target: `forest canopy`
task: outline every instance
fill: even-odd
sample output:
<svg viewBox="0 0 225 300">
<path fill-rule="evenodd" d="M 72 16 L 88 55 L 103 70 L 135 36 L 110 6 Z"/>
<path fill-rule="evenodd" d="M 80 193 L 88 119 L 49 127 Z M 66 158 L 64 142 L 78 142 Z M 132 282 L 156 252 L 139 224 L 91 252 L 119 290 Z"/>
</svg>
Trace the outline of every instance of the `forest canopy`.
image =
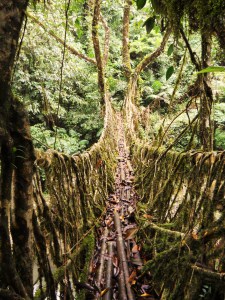
<svg viewBox="0 0 225 300">
<path fill-rule="evenodd" d="M 94 52 L 91 39 L 91 4 L 81 1 L 72 2 L 69 7 L 67 21 L 65 15 L 65 1 L 47 1 L 43 3 L 30 4 L 27 14 L 27 19 L 22 30 L 20 48 L 17 57 L 13 79 L 13 88 L 18 97 L 23 100 L 29 113 L 34 144 L 38 147 L 43 149 L 54 148 L 67 153 L 76 153 L 85 149 L 98 139 L 101 133 L 103 122 L 99 101 L 96 65 L 92 62 L 85 61 L 85 57 L 94 61 Z M 211 54 L 210 66 L 217 66 L 224 65 L 224 54 L 223 20 L 224 2 L 212 1 L 137 1 L 131 8 L 129 41 L 130 61 L 132 68 L 136 67 L 139 61 L 160 44 L 161 34 L 169 21 L 172 26 L 175 36 L 170 38 L 167 50 L 148 67 L 144 70 L 139 80 L 140 93 L 139 100 L 140 105 L 144 107 L 153 107 L 153 113 L 151 117 L 154 122 L 148 139 L 152 140 L 161 126 L 169 124 L 175 111 L 183 110 L 193 93 L 197 93 L 195 85 L 196 71 L 205 67 L 201 62 L 201 36 L 205 33 L 213 38 L 213 47 Z M 123 70 L 123 63 L 121 53 L 123 7 L 119 0 L 111 4 L 106 1 L 101 4 L 102 14 L 110 29 L 109 59 L 105 69 L 105 79 L 110 90 L 112 102 L 117 108 L 121 107 L 126 87 L 126 77 Z M 213 77 L 214 93 L 216 99 L 213 110 L 214 134 L 214 146 L 219 149 L 224 149 L 223 137 L 224 117 L 223 99 L 224 95 L 223 82 L 224 78 L 223 73 L 212 73 Z M 188 117 L 183 114 L 173 124 L 165 141 L 173 139 L 176 130 L 187 124 Z M 62 83 L 60 77 L 62 63 L 63 37 L 67 26 L 66 43 L 72 50 L 66 47 L 63 62 Z M 190 134 L 186 133 L 177 149 L 183 149 L 187 144 Z M 103 24 L 99 29 L 99 33 L 103 47 L 105 35 Z M 84 59 L 73 53 L 73 49 L 84 56 Z M 198 137 L 194 142 L 196 147 L 200 146 Z M 190 114 L 195 114 L 195 110 L 191 107 Z M 191 51 L 189 56 L 187 50 Z"/>
</svg>

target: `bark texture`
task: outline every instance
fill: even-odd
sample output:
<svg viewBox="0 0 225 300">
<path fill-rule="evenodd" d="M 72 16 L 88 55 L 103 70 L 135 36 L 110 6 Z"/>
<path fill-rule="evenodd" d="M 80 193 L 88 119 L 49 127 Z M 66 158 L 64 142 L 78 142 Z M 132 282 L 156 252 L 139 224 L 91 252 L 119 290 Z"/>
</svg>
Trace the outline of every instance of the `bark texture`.
<svg viewBox="0 0 225 300">
<path fill-rule="evenodd" d="M 122 52 L 123 62 L 124 72 L 127 79 L 129 79 L 129 78 L 131 74 L 130 54 L 129 51 L 129 30 L 130 14 L 130 10 L 131 4 L 132 4 L 130 0 L 126 0 L 124 6 L 123 25 L 123 41 Z"/>
<path fill-rule="evenodd" d="M 33 148 L 30 135 L 28 119 L 23 106 L 12 94 L 10 85 L 13 65 L 16 53 L 20 30 L 22 25 L 25 10 L 28 4 L 28 0 L 14 1 L 2 0 L 0 6 L 0 121 L 0 133 L 1 137 L 0 141 L 1 161 L 0 219 L 1 237 L 0 241 L 1 263 L 1 275 L 0 273 L 1 286 L 6 289 L 9 288 L 22 297 L 26 299 L 31 299 L 33 293 L 31 239 L 32 186 L 32 180 L 34 156 Z"/>
<path fill-rule="evenodd" d="M 200 126 L 199 133 L 202 146 L 205 151 L 213 151 L 213 134 L 211 116 L 211 112 L 213 100 L 212 91 L 210 85 L 211 81 L 211 77 L 210 73 L 206 73 L 202 75 L 201 87 L 202 85 L 202 92 L 200 100 Z M 202 69 L 206 68 L 210 66 L 211 58 L 211 52 L 212 38 L 211 34 L 207 32 L 202 32 Z"/>
<path fill-rule="evenodd" d="M 98 30 L 99 23 L 100 17 L 100 7 L 101 1 L 99 0 L 95 0 L 93 17 L 92 24 L 92 35 L 93 43 L 97 65 L 98 71 L 98 81 L 99 89 L 101 96 L 101 103 L 102 105 L 105 104 L 105 90 L 104 71 L 104 65 L 101 52 L 99 37 Z"/>
<path fill-rule="evenodd" d="M 104 17 L 100 14 L 100 19 L 104 28 L 105 32 L 104 43 L 104 53 L 103 62 L 104 68 L 106 67 L 109 55 L 109 51 L 110 37 L 110 30 L 108 25 L 107 22 Z"/>
</svg>

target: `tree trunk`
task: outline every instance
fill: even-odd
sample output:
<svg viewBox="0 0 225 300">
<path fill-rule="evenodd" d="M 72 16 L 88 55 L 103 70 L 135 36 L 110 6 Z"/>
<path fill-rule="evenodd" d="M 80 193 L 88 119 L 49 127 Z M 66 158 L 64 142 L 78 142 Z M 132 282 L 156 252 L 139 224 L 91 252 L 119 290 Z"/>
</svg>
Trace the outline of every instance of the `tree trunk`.
<svg viewBox="0 0 225 300">
<path fill-rule="evenodd" d="M 34 161 L 35 160 L 34 151 L 30 134 L 30 130 L 29 126 L 28 117 L 24 110 L 23 104 L 14 99 L 13 98 L 12 109 L 12 117 L 11 134 L 13 141 L 14 166 L 15 166 L 13 182 L 14 188 L 13 203 L 13 209 L 12 213 L 13 217 L 11 227 L 13 242 L 16 265 L 18 272 L 29 296 L 32 298 L 33 288 L 32 241 L 32 223 L 33 201 L 33 189 L 32 184 Z"/>
<path fill-rule="evenodd" d="M 168 26 L 160 45 L 153 53 L 151 53 L 144 57 L 144 58 L 136 67 L 132 73 L 132 76 L 130 76 L 127 88 L 127 90 L 124 102 L 124 112 L 125 110 L 127 124 L 129 124 L 130 133 L 135 134 L 135 132 L 138 132 L 138 113 L 139 115 L 138 109 L 136 105 L 138 82 L 139 77 L 142 71 L 158 57 L 160 56 L 163 51 L 170 36 L 171 30 L 172 29 Z"/>
<path fill-rule="evenodd" d="M 129 31 L 130 13 L 130 8 L 132 3 L 130 0 L 126 0 L 124 6 L 123 25 L 123 38 L 122 51 L 123 63 L 124 73 L 127 79 L 129 79 L 132 71 L 131 66 L 130 60 L 129 43 Z"/>
<path fill-rule="evenodd" d="M 213 151 L 213 134 L 211 116 L 211 111 L 213 100 L 212 91 L 210 86 L 211 82 L 211 77 L 210 73 L 203 74 L 201 79 L 202 93 L 200 100 L 200 140 L 204 151 Z M 211 34 L 207 32 L 202 32 L 202 68 L 206 68 L 210 65 L 211 59 L 211 49 L 212 39 Z"/>
<path fill-rule="evenodd" d="M 104 70 L 104 66 L 102 58 L 101 50 L 100 45 L 98 30 L 100 15 L 100 11 L 101 1 L 99 0 L 95 0 L 94 10 L 92 24 L 92 35 L 93 45 L 95 53 L 96 63 L 97 61 L 98 77 L 98 83 L 99 89 L 101 96 L 101 105 L 104 105 L 105 103 L 105 91 L 106 93 L 105 87 Z"/>
<path fill-rule="evenodd" d="M 17 48 L 20 31 L 24 17 L 24 13 L 28 4 L 28 0 L 2 0 L 0 6 L 0 108 L 0 149 L 1 171 L 0 194 L 0 229 L 1 233 L 0 244 L 1 268 L 0 280 L 3 287 L 13 290 L 22 297 L 26 299 L 32 298 L 33 282 L 32 278 L 31 227 L 32 199 L 32 182 L 34 155 L 33 147 L 30 134 L 28 119 L 24 109 L 23 105 L 12 96 L 10 84 L 13 66 Z"/>
</svg>

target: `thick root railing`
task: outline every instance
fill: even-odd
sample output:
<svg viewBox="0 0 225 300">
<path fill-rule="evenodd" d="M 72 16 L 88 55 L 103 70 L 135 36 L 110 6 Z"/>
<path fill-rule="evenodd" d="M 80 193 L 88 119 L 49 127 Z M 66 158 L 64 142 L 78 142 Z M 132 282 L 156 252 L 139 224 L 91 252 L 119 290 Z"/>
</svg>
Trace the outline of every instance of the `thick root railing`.
<svg viewBox="0 0 225 300">
<path fill-rule="evenodd" d="M 38 274 L 36 274 L 37 288 L 35 295 L 37 299 L 43 299 L 48 296 L 51 299 L 56 299 L 57 292 L 66 297 L 73 298 L 75 292 L 73 287 L 77 287 L 76 295 L 76 299 L 84 299 L 84 292 L 78 292 L 80 288 L 92 289 L 89 285 L 85 285 L 86 277 L 88 273 L 88 266 L 94 245 L 94 237 L 93 230 L 99 223 L 101 216 L 104 212 L 105 201 L 113 187 L 116 162 L 116 153 L 115 153 L 117 138 L 116 123 L 114 113 L 109 102 L 107 103 L 104 129 L 99 141 L 90 148 L 90 150 L 79 155 L 70 156 L 51 150 L 44 153 L 37 151 L 36 170 L 34 178 L 34 190 L 35 210 L 33 218 L 34 236 L 34 247 L 37 258 L 37 264 Z"/>
<path fill-rule="evenodd" d="M 199 299 L 200 295 L 210 295 L 211 299 L 221 299 L 224 291 L 225 252 L 224 248 L 225 240 L 224 236 L 225 230 L 224 198 L 225 194 L 225 152 L 213 152 L 207 153 L 194 151 L 179 153 L 151 147 L 138 142 L 132 148 L 133 163 L 136 167 L 136 187 L 141 198 L 138 206 L 140 231 L 139 235 L 144 245 L 147 261 L 143 271 L 151 271 L 153 281 L 162 299 Z"/>
</svg>

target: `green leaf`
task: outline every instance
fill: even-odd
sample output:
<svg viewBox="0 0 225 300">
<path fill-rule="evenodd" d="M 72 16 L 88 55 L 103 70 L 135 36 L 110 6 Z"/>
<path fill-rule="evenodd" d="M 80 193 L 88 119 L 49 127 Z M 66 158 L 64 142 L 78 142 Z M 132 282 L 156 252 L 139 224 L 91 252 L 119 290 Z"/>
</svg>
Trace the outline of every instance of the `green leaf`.
<svg viewBox="0 0 225 300">
<path fill-rule="evenodd" d="M 145 5 L 147 0 L 136 0 L 137 9 L 142 9 Z"/>
<path fill-rule="evenodd" d="M 102 135 L 103 129 L 102 127 L 99 131 L 98 129 L 98 132 L 96 134 L 97 137 L 100 137 L 101 133 Z"/>
<path fill-rule="evenodd" d="M 82 145 L 86 146 L 89 142 L 88 140 L 81 140 L 79 143 L 79 145 L 84 146 Z"/>
<path fill-rule="evenodd" d="M 208 67 L 196 73 L 199 74 L 203 73 L 216 72 L 225 72 L 225 67 L 221 66 L 210 66 L 212 67 Z"/>
<path fill-rule="evenodd" d="M 175 45 L 171 44 L 168 49 L 167 54 L 169 56 L 173 53 L 174 47 L 174 46 Z"/>
<path fill-rule="evenodd" d="M 175 67 L 171 66 L 167 69 L 166 74 L 166 80 L 167 80 L 171 77 L 174 72 L 174 68 Z"/>
<path fill-rule="evenodd" d="M 75 21 L 75 26 L 76 28 L 80 28 L 81 26 L 79 19 L 77 18 Z"/>
<path fill-rule="evenodd" d="M 151 17 L 150 17 L 144 22 L 143 27 L 146 26 L 146 30 L 148 34 L 149 34 L 154 27 L 155 23 L 155 16 Z"/>
<path fill-rule="evenodd" d="M 152 84 L 152 88 L 155 94 L 159 93 L 159 92 L 161 89 L 163 85 L 163 83 L 157 80 L 155 80 Z"/>
</svg>

